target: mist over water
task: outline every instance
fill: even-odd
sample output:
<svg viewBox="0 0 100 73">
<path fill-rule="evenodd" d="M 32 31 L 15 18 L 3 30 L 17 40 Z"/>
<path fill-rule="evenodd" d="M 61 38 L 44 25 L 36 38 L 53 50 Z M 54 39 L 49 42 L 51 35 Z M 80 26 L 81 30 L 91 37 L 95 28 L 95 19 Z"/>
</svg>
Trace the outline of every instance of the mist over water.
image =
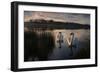
<svg viewBox="0 0 100 73">
<path fill-rule="evenodd" d="M 90 44 L 89 46 L 90 36 L 90 31 L 89 30 L 79 29 L 77 30 L 54 30 L 53 32 L 55 39 L 55 48 L 54 48 L 52 53 L 50 54 L 48 58 L 51 59 L 55 59 L 53 60 L 58 59 L 60 60 L 61 59 L 73 59 L 77 58 L 75 59 L 81 58 L 79 59 L 85 58 L 89 58 L 89 51 L 90 47 L 89 49 Z M 74 33 L 73 45 L 76 45 L 75 49 L 73 46 L 72 50 L 71 52 L 71 48 L 68 47 L 68 44 L 67 39 L 70 38 L 70 33 L 74 32 L 72 33 Z M 60 32 L 62 32 L 64 42 L 63 40 L 63 43 L 61 44 L 61 48 L 58 47 L 59 45 L 57 42 L 58 39 L 57 36 L 59 33 Z M 79 53 L 82 49 L 83 51 L 84 56 L 79 54 Z M 84 50 L 87 51 L 88 55 L 85 56 L 86 52 L 84 52 Z M 73 55 L 70 54 L 73 52 Z M 79 56 L 81 57 L 76 57 Z"/>
<path fill-rule="evenodd" d="M 40 61 L 55 60 L 62 60 L 77 59 L 83 59 L 90 58 L 90 30 L 88 29 L 78 29 L 74 30 L 76 29 L 72 30 L 63 29 L 45 30 L 39 30 L 41 29 L 37 30 L 35 28 L 34 32 L 32 31 L 29 35 L 29 32 L 26 33 L 28 33 L 27 35 L 25 34 L 26 32 L 24 32 L 24 41 L 25 39 L 24 45 L 25 49 L 24 54 L 24 61 Z M 74 33 L 73 44 L 74 45 L 76 46 L 71 48 L 70 49 L 67 39 L 71 38 L 70 37 L 70 33 Z M 60 47 L 61 46 L 59 49 L 59 43 L 57 41 L 60 39 L 58 38 L 59 32 L 61 32 L 63 37 L 62 40 L 64 41 L 60 43 Z"/>
</svg>

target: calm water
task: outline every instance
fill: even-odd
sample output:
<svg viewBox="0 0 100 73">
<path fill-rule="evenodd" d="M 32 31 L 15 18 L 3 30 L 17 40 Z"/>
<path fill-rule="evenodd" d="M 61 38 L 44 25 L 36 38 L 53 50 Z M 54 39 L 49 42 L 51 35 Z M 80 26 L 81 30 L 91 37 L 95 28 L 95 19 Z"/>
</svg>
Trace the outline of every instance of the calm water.
<svg viewBox="0 0 100 73">
<path fill-rule="evenodd" d="M 89 48 L 90 35 L 90 31 L 88 30 L 81 29 L 79 30 L 54 30 L 53 32 L 55 39 L 55 48 L 54 48 L 52 53 L 50 55 L 49 53 L 48 59 L 72 59 L 77 58 L 79 57 L 75 57 L 77 54 L 78 56 L 78 54 L 82 49 L 84 53 L 85 54 L 87 53 L 85 52 L 84 51 L 84 50 L 88 50 Z M 74 46 L 71 51 L 71 48 L 68 47 L 68 43 L 67 39 L 70 38 L 70 33 L 74 32 L 72 33 L 74 33 L 73 45 L 76 45 L 75 49 Z M 57 36 L 59 33 L 60 32 L 62 32 L 64 42 L 63 40 L 63 43 L 61 43 L 61 48 L 58 47 L 59 45 L 57 42 L 58 39 Z M 86 58 L 90 57 L 89 56 L 89 55 L 85 57 Z M 82 56 L 79 58 L 84 58 Z M 73 52 L 73 55 L 70 54 Z"/>
<path fill-rule="evenodd" d="M 46 38 L 41 38 L 45 40 L 42 40 L 42 42 L 39 41 L 40 45 L 37 45 L 38 46 L 38 48 L 36 47 L 31 48 L 33 50 L 33 52 L 31 51 L 32 54 L 31 54 L 31 56 L 27 56 L 28 57 L 24 56 L 24 57 L 26 57 L 26 60 L 25 61 L 41 61 L 41 60 L 64 60 L 65 59 L 67 60 L 67 59 L 86 59 L 86 58 L 90 58 L 90 30 L 89 29 L 85 29 L 85 30 L 84 29 L 78 29 L 78 30 L 46 30 L 46 31 L 38 31 L 38 32 L 36 32 L 38 35 L 41 34 L 42 32 L 45 32 L 45 33 L 51 33 L 51 35 L 53 35 L 53 39 L 51 39 L 48 41 L 48 38 L 47 39 Z M 70 33 L 74 33 L 74 38 L 73 38 L 73 47 L 69 47 L 68 40 L 71 36 L 70 36 Z M 60 43 L 60 47 L 59 47 L 59 42 L 57 42 L 60 39 L 58 37 L 60 31 L 62 33 L 62 40 L 64 41 Z M 46 47 L 45 47 L 45 49 L 41 47 L 43 47 L 43 43 L 47 44 L 45 45 Z M 52 40 L 55 42 L 53 44 L 50 44 L 49 42 L 52 42 Z M 27 53 L 24 54 L 28 54 L 26 51 L 28 50 L 29 48 L 26 48 L 27 49 L 25 52 Z M 35 41 L 41 40 L 41 39 L 39 39 Z M 33 42 L 33 43 L 31 43 L 34 46 L 34 44 L 33 43 L 35 43 Z M 31 45 L 28 43 L 28 46 Z M 48 36 L 49 34 L 47 34 Z M 48 44 L 50 44 L 49 46 Z M 48 45 L 47 47 L 46 45 Z M 54 46 L 52 47 L 52 45 Z M 27 41 L 24 41 L 27 42 Z M 45 42 L 45 41 L 47 41 Z M 39 47 L 39 46 L 41 46 Z M 31 39 L 30 39 L 31 40 Z M 42 45 L 41 45 L 42 44 Z M 54 44 L 54 45 L 53 44 Z"/>
</svg>

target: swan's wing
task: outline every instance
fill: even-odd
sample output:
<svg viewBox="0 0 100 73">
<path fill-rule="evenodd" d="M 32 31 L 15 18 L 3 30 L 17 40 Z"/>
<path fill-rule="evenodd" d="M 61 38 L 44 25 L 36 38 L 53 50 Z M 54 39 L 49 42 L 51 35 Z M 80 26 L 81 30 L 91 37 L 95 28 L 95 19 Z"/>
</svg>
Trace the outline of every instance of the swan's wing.
<svg viewBox="0 0 100 73">
<path fill-rule="evenodd" d="M 71 42 L 70 39 L 66 38 L 68 39 L 66 40 L 69 46 L 70 44 L 71 46 Z"/>
</svg>

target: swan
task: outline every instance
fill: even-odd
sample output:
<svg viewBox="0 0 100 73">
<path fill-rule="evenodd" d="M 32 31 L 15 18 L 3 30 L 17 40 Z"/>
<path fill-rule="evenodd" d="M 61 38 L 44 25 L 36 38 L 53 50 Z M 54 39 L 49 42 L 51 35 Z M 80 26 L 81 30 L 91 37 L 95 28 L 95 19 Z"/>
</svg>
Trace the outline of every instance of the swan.
<svg viewBox="0 0 100 73">
<path fill-rule="evenodd" d="M 58 38 L 57 43 L 59 44 L 59 48 L 61 48 L 61 43 L 63 43 L 63 36 L 61 32 L 60 31 L 57 37 Z"/>
<path fill-rule="evenodd" d="M 67 42 L 69 47 L 73 45 L 74 35 L 74 33 L 70 33 L 70 38 L 67 38 Z"/>
</svg>

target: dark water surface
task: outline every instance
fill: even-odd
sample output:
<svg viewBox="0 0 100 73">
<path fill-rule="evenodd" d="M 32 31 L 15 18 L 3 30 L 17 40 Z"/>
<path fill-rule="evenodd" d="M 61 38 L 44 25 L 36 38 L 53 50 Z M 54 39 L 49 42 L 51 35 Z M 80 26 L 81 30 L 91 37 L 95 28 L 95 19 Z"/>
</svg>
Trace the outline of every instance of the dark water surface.
<svg viewBox="0 0 100 73">
<path fill-rule="evenodd" d="M 24 61 L 40 61 L 55 60 L 62 60 L 77 59 L 83 59 L 90 58 L 90 30 L 88 29 L 78 29 L 74 30 L 76 29 L 71 30 L 67 29 L 69 30 L 65 29 L 56 29 L 52 30 L 36 30 L 32 31 L 24 32 Z M 74 33 L 73 44 L 73 46 L 71 47 L 69 47 L 68 39 L 71 37 L 70 34 L 70 33 Z M 56 42 L 60 39 L 58 38 L 59 32 L 63 33 L 62 34 L 62 40 L 64 41 L 59 44 L 59 42 Z M 59 46 L 60 44 L 60 48 Z"/>
</svg>

